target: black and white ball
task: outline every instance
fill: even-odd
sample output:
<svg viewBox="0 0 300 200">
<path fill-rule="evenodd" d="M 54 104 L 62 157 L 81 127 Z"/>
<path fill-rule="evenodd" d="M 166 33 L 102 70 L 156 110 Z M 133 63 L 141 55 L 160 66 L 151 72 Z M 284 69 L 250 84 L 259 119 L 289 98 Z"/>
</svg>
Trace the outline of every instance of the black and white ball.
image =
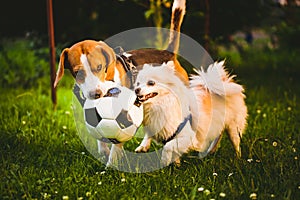
<svg viewBox="0 0 300 200">
<path fill-rule="evenodd" d="M 84 111 L 84 117 L 87 129 L 89 133 L 97 139 L 107 142 L 117 143 L 121 142 L 125 142 L 131 139 L 135 134 L 137 130 L 141 124 L 143 120 L 143 110 L 142 106 L 138 107 L 134 104 L 136 97 L 135 92 L 125 87 L 117 86 L 118 87 L 111 88 L 105 96 L 101 98 L 94 100 L 86 100 L 83 107 Z"/>
</svg>

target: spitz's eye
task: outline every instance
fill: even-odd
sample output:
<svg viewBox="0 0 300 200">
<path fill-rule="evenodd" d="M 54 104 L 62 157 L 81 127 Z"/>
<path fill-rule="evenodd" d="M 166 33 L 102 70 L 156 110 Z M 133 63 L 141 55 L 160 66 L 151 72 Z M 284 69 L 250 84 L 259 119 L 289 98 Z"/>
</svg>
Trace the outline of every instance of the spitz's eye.
<svg viewBox="0 0 300 200">
<path fill-rule="evenodd" d="M 155 85 L 155 81 L 151 80 L 150 79 L 147 83 L 148 86 L 154 86 Z"/>
</svg>

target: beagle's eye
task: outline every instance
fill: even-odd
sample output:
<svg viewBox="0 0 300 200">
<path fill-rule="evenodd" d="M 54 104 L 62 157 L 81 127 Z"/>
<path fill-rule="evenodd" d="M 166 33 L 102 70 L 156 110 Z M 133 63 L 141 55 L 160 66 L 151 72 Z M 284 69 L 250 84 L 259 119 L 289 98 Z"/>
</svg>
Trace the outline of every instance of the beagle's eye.
<svg viewBox="0 0 300 200">
<path fill-rule="evenodd" d="M 96 71 L 98 72 L 101 71 L 102 67 L 102 64 L 99 64 L 97 67 Z"/>
<path fill-rule="evenodd" d="M 140 84 L 140 82 L 138 82 L 137 81 L 136 86 L 139 86 Z"/>
<path fill-rule="evenodd" d="M 155 81 L 151 80 L 150 79 L 147 83 L 148 86 L 154 86 L 155 85 Z"/>
<path fill-rule="evenodd" d="M 85 78 L 85 74 L 84 70 L 79 70 L 74 72 L 75 74 L 76 80 L 83 81 Z"/>
</svg>

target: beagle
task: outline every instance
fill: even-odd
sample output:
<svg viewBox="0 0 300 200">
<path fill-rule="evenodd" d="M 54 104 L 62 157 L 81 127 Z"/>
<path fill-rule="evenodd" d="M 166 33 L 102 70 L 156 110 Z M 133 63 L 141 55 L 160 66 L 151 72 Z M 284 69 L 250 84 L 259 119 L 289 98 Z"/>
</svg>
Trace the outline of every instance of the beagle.
<svg viewBox="0 0 300 200">
<path fill-rule="evenodd" d="M 174 0 L 172 8 L 171 27 L 169 38 L 169 43 L 167 49 L 163 50 L 153 49 L 142 49 L 132 50 L 122 54 L 123 55 L 117 55 L 112 48 L 102 41 L 86 40 L 79 42 L 70 47 L 63 50 L 61 54 L 55 81 L 53 86 L 56 87 L 64 74 L 64 69 L 68 69 L 76 81 L 76 85 L 80 88 L 85 98 L 94 99 L 100 98 L 106 95 L 110 88 L 106 82 L 117 82 L 124 86 L 131 88 L 133 88 L 134 78 L 145 63 L 151 64 L 155 63 L 160 65 L 169 61 L 173 61 L 174 65 L 175 73 L 185 84 L 189 85 L 189 79 L 186 71 L 180 64 L 176 57 L 179 46 L 180 34 L 179 34 L 185 11 L 186 0 Z M 107 166 L 111 166 L 116 158 L 116 147 L 122 147 L 123 144 L 113 144 L 113 145 L 110 151 L 105 143 L 98 140 L 98 150 L 100 154 L 109 155 Z"/>
</svg>

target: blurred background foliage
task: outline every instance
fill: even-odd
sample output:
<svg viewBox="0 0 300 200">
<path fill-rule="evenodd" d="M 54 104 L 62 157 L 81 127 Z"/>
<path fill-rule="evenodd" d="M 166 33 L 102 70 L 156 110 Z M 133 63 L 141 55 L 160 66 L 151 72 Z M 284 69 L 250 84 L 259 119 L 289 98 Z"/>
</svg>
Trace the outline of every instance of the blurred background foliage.
<svg viewBox="0 0 300 200">
<path fill-rule="evenodd" d="M 204 46 L 214 59 L 221 59 L 226 58 L 228 63 L 235 67 L 246 65 L 257 65 L 256 60 L 259 60 L 260 67 L 268 66 L 277 67 L 285 64 L 287 58 L 292 65 L 299 63 L 300 31 L 300 0 L 254 0 L 250 1 L 228 0 L 187 0 L 187 11 L 181 31 L 194 39 Z M 170 27 L 171 0 L 59 0 L 53 0 L 53 6 L 55 29 L 55 36 L 57 56 L 57 60 L 62 49 L 84 39 L 104 40 L 113 35 L 129 29 L 148 26 Z M 1 16 L 0 21 L 0 62 L 1 66 L 0 72 L 3 76 L 0 81 L 3 87 L 30 87 L 37 84 L 49 84 L 47 79 L 40 80 L 49 74 L 46 0 L 33 0 L 21 1 L 11 0 L 0 7 Z"/>
</svg>

